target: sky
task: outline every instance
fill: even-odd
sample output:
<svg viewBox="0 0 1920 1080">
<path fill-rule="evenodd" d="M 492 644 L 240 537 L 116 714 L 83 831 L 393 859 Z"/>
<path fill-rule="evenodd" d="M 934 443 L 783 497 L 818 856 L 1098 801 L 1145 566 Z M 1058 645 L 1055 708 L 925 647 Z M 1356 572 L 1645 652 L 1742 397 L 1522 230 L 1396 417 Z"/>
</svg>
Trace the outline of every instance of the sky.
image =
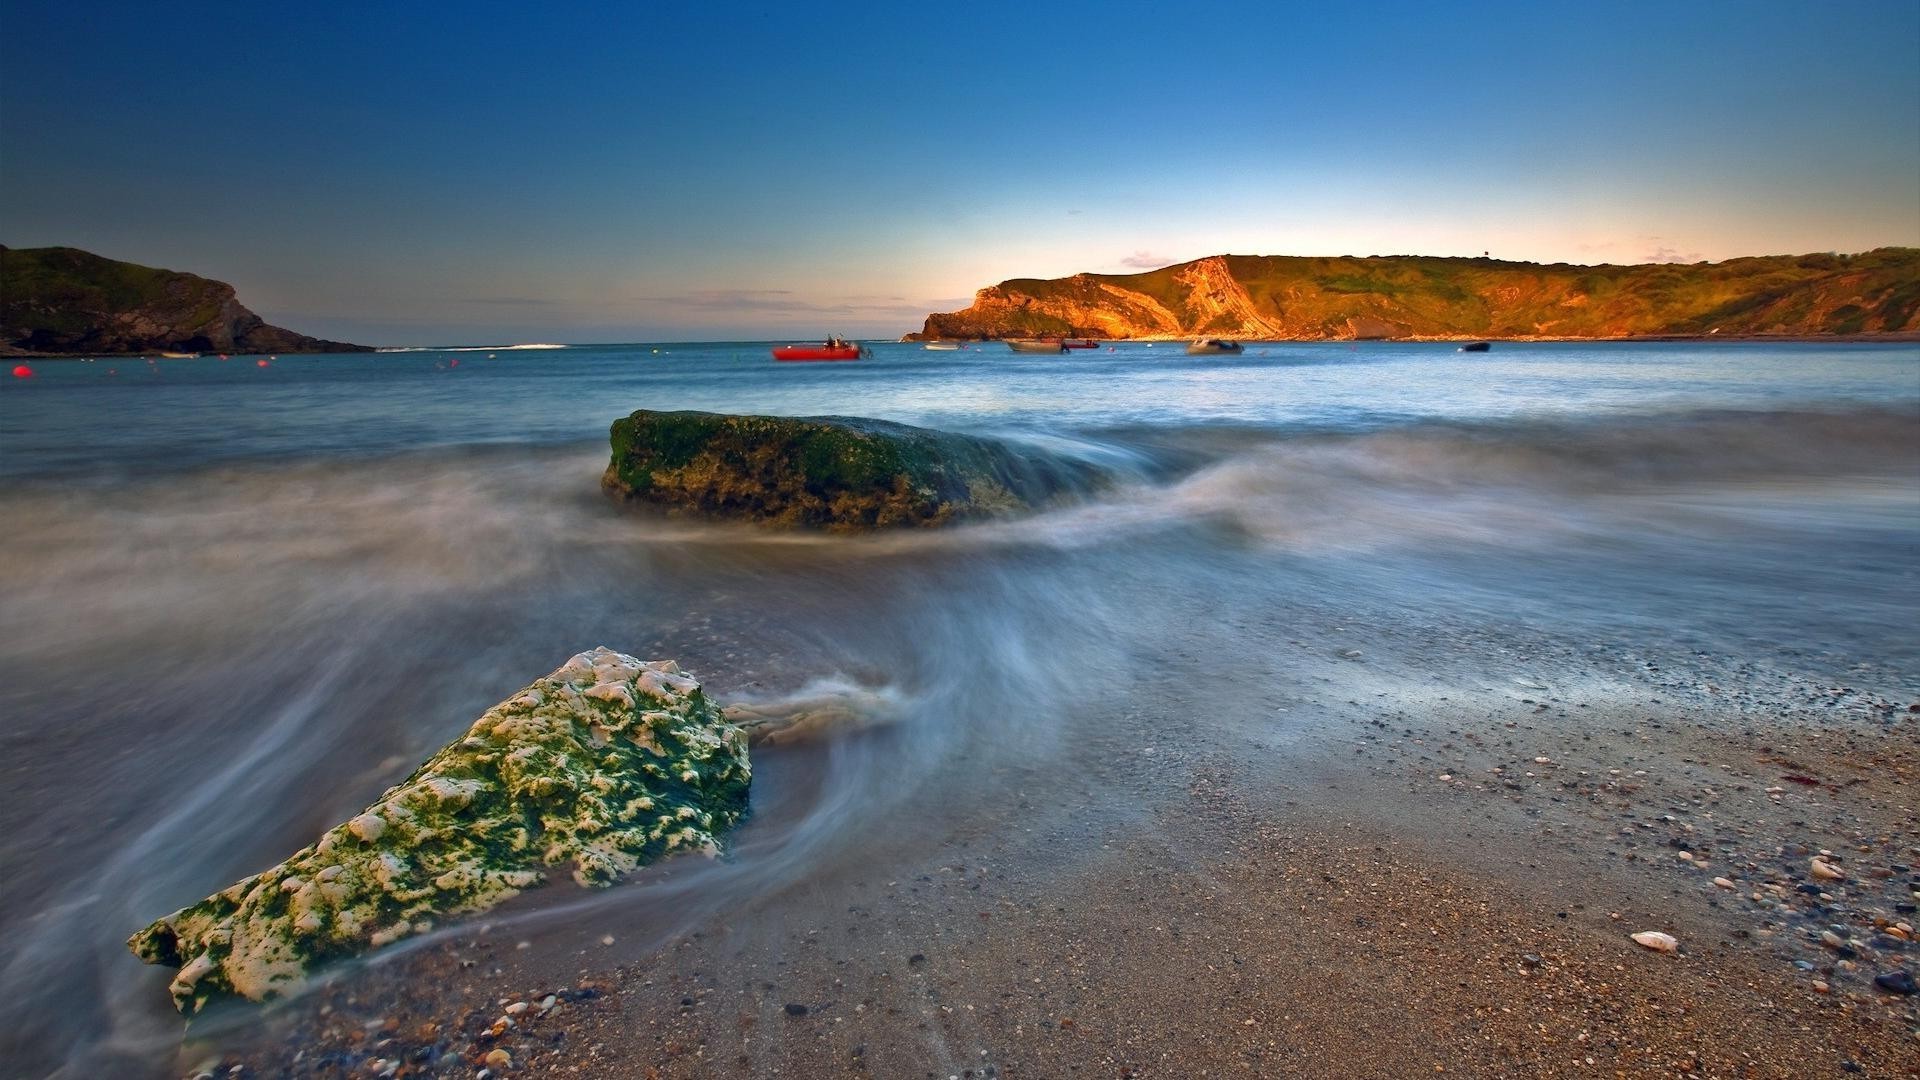
<svg viewBox="0 0 1920 1080">
<path fill-rule="evenodd" d="M 1744 255 L 1920 246 L 1920 2 L 1294 3 L 636 4 L 55 2 L 0 0 L 0 244 L 61 245 L 228 281 L 268 321 L 319 336 L 383 345 L 897 336 L 1004 278 L 1131 272 L 1209 255 L 1477 255 L 1577 263 L 1714 260 Z"/>
</svg>

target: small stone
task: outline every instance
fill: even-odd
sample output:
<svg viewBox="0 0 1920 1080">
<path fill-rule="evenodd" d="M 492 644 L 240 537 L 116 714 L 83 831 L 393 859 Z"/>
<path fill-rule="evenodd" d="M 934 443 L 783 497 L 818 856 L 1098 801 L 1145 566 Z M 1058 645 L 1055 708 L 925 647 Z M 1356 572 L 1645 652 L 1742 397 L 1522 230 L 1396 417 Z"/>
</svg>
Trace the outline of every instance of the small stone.
<svg viewBox="0 0 1920 1080">
<path fill-rule="evenodd" d="M 1725 877 L 1717 877 L 1713 879 L 1713 884 L 1720 888 L 1730 890 L 1735 888 L 1735 884 L 1732 880 Z"/>
<path fill-rule="evenodd" d="M 1630 935 L 1631 939 L 1636 943 L 1650 950 L 1668 953 L 1678 952 L 1679 944 L 1676 938 L 1663 932 L 1653 931 L 1643 931 Z"/>
<path fill-rule="evenodd" d="M 1916 992 L 1916 981 L 1909 971 L 1901 970 L 1877 975 L 1874 980 L 1875 986 L 1887 992 L 1905 996 L 1913 996 Z"/>
<path fill-rule="evenodd" d="M 606 934 L 601 937 L 600 942 L 603 946 L 612 946 L 615 942 L 615 937 L 611 934 Z"/>
<path fill-rule="evenodd" d="M 488 1052 L 483 1060 L 489 1068 L 507 1069 L 512 1067 L 513 1061 L 511 1054 L 504 1049 L 497 1048 Z"/>
<path fill-rule="evenodd" d="M 1846 947 L 1847 943 L 1846 938 L 1830 930 L 1822 932 L 1820 938 L 1822 944 L 1833 949 L 1841 949 Z"/>
<path fill-rule="evenodd" d="M 809 1010 L 806 1005 L 798 1003 L 787 1003 L 784 1008 L 787 1015 L 795 1017 L 806 1016 Z"/>
<path fill-rule="evenodd" d="M 1828 863 L 1822 857 L 1815 857 L 1809 860 L 1809 870 L 1813 877 L 1825 880 L 1843 880 L 1846 876 L 1844 872 Z"/>
</svg>

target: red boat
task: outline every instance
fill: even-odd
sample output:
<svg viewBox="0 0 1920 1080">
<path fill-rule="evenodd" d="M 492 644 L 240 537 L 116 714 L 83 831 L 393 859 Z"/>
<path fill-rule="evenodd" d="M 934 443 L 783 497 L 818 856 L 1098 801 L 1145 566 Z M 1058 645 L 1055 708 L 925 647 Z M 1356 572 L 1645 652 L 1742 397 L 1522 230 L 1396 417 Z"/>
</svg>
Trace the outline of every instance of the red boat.
<svg viewBox="0 0 1920 1080">
<path fill-rule="evenodd" d="M 859 359 L 864 351 L 860 346 L 833 336 L 821 344 L 794 344 L 774 347 L 771 352 L 775 361 L 843 361 Z"/>
</svg>

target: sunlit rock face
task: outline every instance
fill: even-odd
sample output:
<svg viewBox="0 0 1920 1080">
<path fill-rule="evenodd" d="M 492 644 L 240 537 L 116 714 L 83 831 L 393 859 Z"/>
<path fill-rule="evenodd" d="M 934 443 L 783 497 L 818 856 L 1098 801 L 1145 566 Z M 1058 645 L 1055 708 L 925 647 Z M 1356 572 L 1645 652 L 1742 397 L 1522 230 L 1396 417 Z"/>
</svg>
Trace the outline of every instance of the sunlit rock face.
<svg viewBox="0 0 1920 1080">
<path fill-rule="evenodd" d="M 487 909 L 546 879 L 546 869 L 571 865 L 575 881 L 595 887 L 678 850 L 717 852 L 721 837 L 746 811 L 750 771 L 746 739 L 673 661 L 645 662 L 602 647 L 583 653 L 484 714 L 470 729 L 370 806 L 278 865 L 155 922 L 128 941 L 143 960 L 180 969 L 169 988 L 177 1008 L 190 1014 L 224 994 L 260 1001 L 293 992 L 320 960 L 361 953 L 428 930 L 447 916 Z"/>
<path fill-rule="evenodd" d="M 612 459 L 602 481 L 607 490 L 623 498 L 710 517 L 736 519 L 776 526 L 853 531 L 942 524 L 1019 512 L 1097 483 L 1096 471 L 1086 464 L 992 440 L 862 418 L 838 417 L 799 418 L 640 410 L 615 422 L 611 431 Z"/>
<path fill-rule="evenodd" d="M 1920 331 L 1920 248 L 1884 248 L 1853 255 L 1772 256 L 1687 265 L 1588 266 L 1420 256 L 1331 257 L 1215 256 L 1135 274 L 1080 274 L 1058 279 L 1013 279 L 979 290 L 969 308 L 930 315 L 917 337 L 955 339 L 1048 336 L 1151 339 L 1216 336 L 1259 340 L 1561 338 L 1909 333 Z"/>
</svg>

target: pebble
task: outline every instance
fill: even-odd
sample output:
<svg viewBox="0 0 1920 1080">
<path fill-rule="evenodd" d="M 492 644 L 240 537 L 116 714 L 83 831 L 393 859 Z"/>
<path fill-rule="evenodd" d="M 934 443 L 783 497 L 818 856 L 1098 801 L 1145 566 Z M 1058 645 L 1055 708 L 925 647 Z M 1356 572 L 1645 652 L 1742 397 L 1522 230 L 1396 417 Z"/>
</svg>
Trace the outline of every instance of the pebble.
<svg viewBox="0 0 1920 1080">
<path fill-rule="evenodd" d="M 1913 975 L 1904 969 L 1875 976 L 1874 982 L 1877 987 L 1888 992 L 1904 996 L 1915 995 L 1917 988 Z"/>
<path fill-rule="evenodd" d="M 603 946 L 612 946 L 615 942 L 615 937 L 611 934 L 606 934 L 601 937 L 600 942 Z"/>
<path fill-rule="evenodd" d="M 1735 888 L 1735 883 L 1731 880 L 1725 877 L 1717 877 L 1713 879 L 1713 884 L 1720 888 L 1730 890 Z"/>
<path fill-rule="evenodd" d="M 513 1065 L 512 1055 L 505 1050 L 497 1048 L 488 1052 L 484 1059 L 486 1065 L 492 1068 L 509 1068 Z"/>
<path fill-rule="evenodd" d="M 797 1017 L 807 1015 L 808 1009 L 807 1005 L 796 1003 L 787 1003 L 784 1008 L 787 1015 Z"/>
<path fill-rule="evenodd" d="M 526 1001 L 516 1001 L 506 1005 L 504 1011 L 509 1016 L 518 1016 L 527 1012 L 530 1006 Z"/>
<path fill-rule="evenodd" d="M 1820 941 L 1829 948 L 1838 949 L 1846 947 L 1846 939 L 1832 930 L 1822 931 Z"/>
<path fill-rule="evenodd" d="M 1815 857 L 1809 860 L 1809 868 L 1813 877 L 1826 880 L 1843 880 L 1846 875 L 1842 871 L 1828 863 L 1823 858 Z"/>
<path fill-rule="evenodd" d="M 1630 935 L 1633 941 L 1642 946 L 1651 950 L 1670 953 L 1678 951 L 1679 944 L 1676 938 L 1663 932 L 1653 931 L 1642 931 Z"/>
</svg>

